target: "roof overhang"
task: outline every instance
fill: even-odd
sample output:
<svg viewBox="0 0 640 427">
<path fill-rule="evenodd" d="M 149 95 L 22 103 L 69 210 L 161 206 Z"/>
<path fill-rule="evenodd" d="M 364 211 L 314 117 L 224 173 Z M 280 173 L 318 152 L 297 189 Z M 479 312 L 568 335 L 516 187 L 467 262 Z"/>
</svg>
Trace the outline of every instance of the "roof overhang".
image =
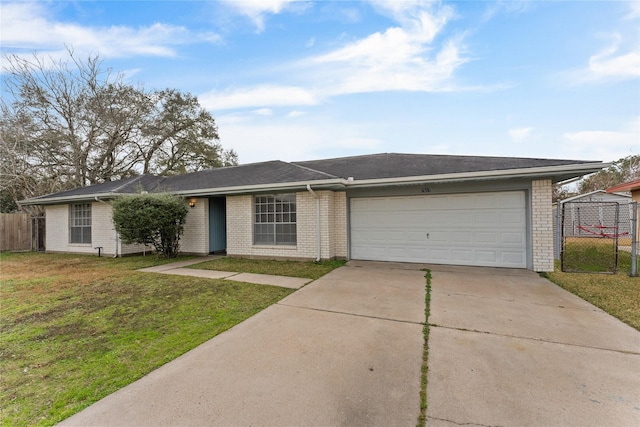
<svg viewBox="0 0 640 427">
<path fill-rule="evenodd" d="M 634 180 L 636 181 L 627 182 L 614 186 L 607 188 L 606 191 L 608 193 L 612 193 L 624 191 L 635 191 L 640 190 L 640 180 Z"/>
<path fill-rule="evenodd" d="M 357 180 L 337 178 L 319 180 L 266 184 L 209 188 L 168 191 L 172 193 L 187 197 L 201 197 L 212 196 L 286 192 L 307 190 L 307 185 L 311 185 L 314 190 L 342 190 L 350 188 L 382 187 L 408 185 L 417 185 L 431 183 L 448 183 L 474 181 L 517 179 L 550 179 L 555 183 L 596 172 L 610 165 L 600 162 L 567 165 L 470 172 L 417 176 Z M 49 205 L 73 202 L 90 201 L 102 201 L 128 195 L 124 193 L 107 192 L 91 194 L 29 199 L 19 202 L 22 205 Z"/>
<path fill-rule="evenodd" d="M 567 165 L 498 170 L 431 175 L 394 178 L 359 180 L 348 182 L 350 188 L 414 184 L 437 183 L 447 183 L 471 181 L 480 181 L 504 179 L 551 179 L 553 183 L 560 182 L 569 179 L 597 172 L 608 165 L 600 162 Z"/>
</svg>

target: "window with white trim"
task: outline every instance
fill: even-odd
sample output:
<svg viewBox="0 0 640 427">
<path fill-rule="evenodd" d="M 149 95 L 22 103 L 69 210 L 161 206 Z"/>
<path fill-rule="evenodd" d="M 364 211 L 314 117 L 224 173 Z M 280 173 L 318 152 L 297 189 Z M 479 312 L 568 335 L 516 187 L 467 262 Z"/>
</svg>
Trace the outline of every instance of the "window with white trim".
<svg viewBox="0 0 640 427">
<path fill-rule="evenodd" d="M 91 227 L 92 223 L 91 216 L 91 203 L 83 203 L 81 204 L 74 204 L 70 205 L 70 226 L 69 243 L 87 244 L 91 244 Z"/>
<path fill-rule="evenodd" d="M 296 194 L 281 194 L 279 195 L 263 195 L 254 197 L 254 245 L 296 245 L 297 241 L 296 214 Z"/>
</svg>

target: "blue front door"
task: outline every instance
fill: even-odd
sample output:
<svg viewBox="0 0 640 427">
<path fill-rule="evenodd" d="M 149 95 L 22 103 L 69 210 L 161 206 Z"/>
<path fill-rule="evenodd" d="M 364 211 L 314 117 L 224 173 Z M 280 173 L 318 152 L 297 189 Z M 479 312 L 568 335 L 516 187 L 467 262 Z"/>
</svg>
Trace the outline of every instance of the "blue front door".
<svg viewBox="0 0 640 427">
<path fill-rule="evenodd" d="M 209 253 L 226 251 L 226 197 L 216 197 L 214 198 L 209 198 L 209 239 L 210 243 L 209 248 Z"/>
</svg>

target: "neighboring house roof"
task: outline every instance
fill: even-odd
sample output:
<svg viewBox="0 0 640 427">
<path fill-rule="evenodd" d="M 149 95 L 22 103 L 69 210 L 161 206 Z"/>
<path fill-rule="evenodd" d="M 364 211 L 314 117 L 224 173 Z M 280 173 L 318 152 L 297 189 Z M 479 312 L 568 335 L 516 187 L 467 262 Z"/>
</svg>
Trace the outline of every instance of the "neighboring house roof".
<svg viewBox="0 0 640 427">
<path fill-rule="evenodd" d="M 634 181 L 626 182 L 606 189 L 606 192 L 609 193 L 625 191 L 635 191 L 640 190 L 640 180 L 636 180 Z"/>
<path fill-rule="evenodd" d="M 561 204 L 569 202 L 586 201 L 606 201 L 628 203 L 631 201 L 631 197 L 625 194 L 611 193 L 605 192 L 605 190 L 596 190 L 591 192 L 578 195 L 565 199 L 559 201 Z"/>
<path fill-rule="evenodd" d="M 50 204 L 99 198 L 111 198 L 120 194 L 129 194 L 142 191 L 153 192 L 171 192 L 187 196 L 248 193 L 266 191 L 293 191 L 313 184 L 313 189 L 344 189 L 348 187 L 364 187 L 373 186 L 522 178 L 543 178 L 558 182 L 598 171 L 608 165 L 601 162 L 570 160 L 518 158 L 507 157 L 459 156 L 385 153 L 379 154 L 296 162 L 271 161 L 219 168 L 175 176 L 161 177 L 146 175 L 47 195 L 25 200 L 20 204 Z"/>
</svg>

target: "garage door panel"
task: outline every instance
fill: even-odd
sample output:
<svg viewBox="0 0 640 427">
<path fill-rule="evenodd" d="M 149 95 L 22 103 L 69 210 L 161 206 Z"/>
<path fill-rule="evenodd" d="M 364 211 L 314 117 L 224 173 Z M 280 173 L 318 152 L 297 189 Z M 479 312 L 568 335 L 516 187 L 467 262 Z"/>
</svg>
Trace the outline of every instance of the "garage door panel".
<svg viewBox="0 0 640 427">
<path fill-rule="evenodd" d="M 454 244 L 462 244 L 460 243 L 473 244 L 474 242 L 474 237 L 473 233 L 471 233 L 463 231 L 454 231 L 450 233 L 450 242 Z"/>
<path fill-rule="evenodd" d="M 501 244 L 512 244 L 520 246 L 525 244 L 525 235 L 522 233 L 513 233 L 504 232 L 500 233 L 501 240 Z"/>
<path fill-rule="evenodd" d="M 475 239 L 477 244 L 483 245 L 490 244 L 494 244 L 498 243 L 498 237 L 499 237 L 496 233 L 482 232 L 476 232 L 475 235 Z"/>
<path fill-rule="evenodd" d="M 481 250 L 477 250 L 475 253 L 476 258 L 475 259 L 477 262 L 489 265 L 493 265 L 497 264 L 498 256 L 497 251 Z"/>
<path fill-rule="evenodd" d="M 474 252 L 469 249 L 465 249 L 460 248 L 456 249 L 452 249 L 451 251 L 451 255 L 453 259 L 460 260 L 464 262 L 472 263 L 474 258 Z"/>
<path fill-rule="evenodd" d="M 518 251 L 519 252 L 510 252 L 504 251 L 501 253 L 502 257 L 501 259 L 502 263 L 519 264 L 524 263 L 527 261 L 526 260 L 523 253 Z"/>
<path fill-rule="evenodd" d="M 351 258 L 356 259 L 471 265 L 514 267 L 526 267 L 526 221 L 525 194 L 522 190 L 516 192 L 388 197 L 351 199 Z"/>
</svg>

